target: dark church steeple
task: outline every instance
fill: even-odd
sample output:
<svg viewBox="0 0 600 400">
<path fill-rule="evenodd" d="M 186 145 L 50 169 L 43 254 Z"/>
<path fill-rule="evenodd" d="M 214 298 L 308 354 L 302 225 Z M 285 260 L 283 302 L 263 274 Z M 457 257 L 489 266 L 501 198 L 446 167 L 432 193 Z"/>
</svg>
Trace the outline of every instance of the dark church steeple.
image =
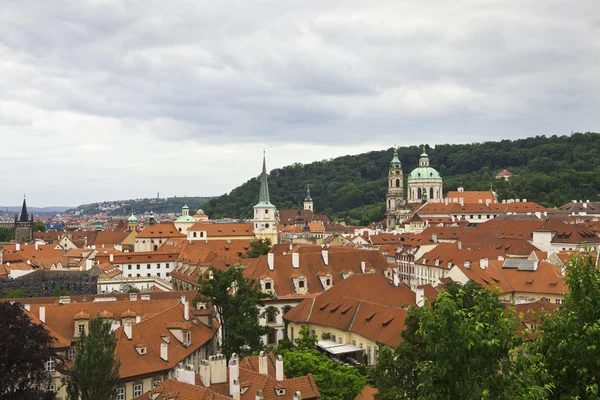
<svg viewBox="0 0 600 400">
<path fill-rule="evenodd" d="M 24 197 L 23 201 L 22 208 L 19 220 L 21 222 L 28 222 L 29 220 L 29 219 L 26 202 L 26 198 Z"/>
</svg>

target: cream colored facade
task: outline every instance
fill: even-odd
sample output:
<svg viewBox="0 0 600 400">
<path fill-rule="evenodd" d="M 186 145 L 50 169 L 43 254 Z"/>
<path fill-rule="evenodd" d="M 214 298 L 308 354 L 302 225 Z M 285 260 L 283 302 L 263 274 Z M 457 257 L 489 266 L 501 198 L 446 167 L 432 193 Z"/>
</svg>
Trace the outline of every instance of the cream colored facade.
<svg viewBox="0 0 600 400">
<path fill-rule="evenodd" d="M 306 326 L 310 331 L 310 332 L 315 334 L 319 341 L 325 335 L 329 334 L 332 340 L 339 344 L 350 344 L 363 349 L 363 355 L 367 355 L 367 364 L 372 365 L 376 364 L 379 351 L 379 346 L 375 340 L 349 331 L 345 331 L 330 327 L 317 324 L 307 323 L 301 323 L 301 324 L 290 322 L 287 327 L 287 333 L 288 337 L 292 342 L 296 339 L 300 337 L 299 333 L 302 326 Z"/>
</svg>

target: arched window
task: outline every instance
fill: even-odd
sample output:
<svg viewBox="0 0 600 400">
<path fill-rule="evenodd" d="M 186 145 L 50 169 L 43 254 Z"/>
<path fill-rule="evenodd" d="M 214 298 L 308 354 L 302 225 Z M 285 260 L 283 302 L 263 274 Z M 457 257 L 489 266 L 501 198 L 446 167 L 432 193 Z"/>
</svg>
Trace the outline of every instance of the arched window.
<svg viewBox="0 0 600 400">
<path fill-rule="evenodd" d="M 158 245 L 154 245 L 154 251 L 157 251 L 158 249 Z"/>
<path fill-rule="evenodd" d="M 197 232 L 193 232 L 193 237 L 197 237 Z"/>
<path fill-rule="evenodd" d="M 267 322 L 270 323 L 274 323 L 275 321 L 275 309 L 272 307 L 267 310 Z"/>
<path fill-rule="evenodd" d="M 288 305 L 289 306 L 285 306 L 283 309 L 283 314 L 285 314 L 291 310 L 292 308 L 292 307 Z"/>
<path fill-rule="evenodd" d="M 434 198 L 433 192 L 433 188 L 430 188 L 430 194 L 429 198 L 432 199 Z"/>
<path fill-rule="evenodd" d="M 391 208 L 391 200 L 388 200 L 388 209 Z"/>
<path fill-rule="evenodd" d="M 396 179 L 396 188 L 399 188 L 400 186 L 400 180 L 398 179 Z"/>
<path fill-rule="evenodd" d="M 417 198 L 420 199 L 422 198 L 422 189 L 420 188 L 418 188 L 417 193 Z"/>
<path fill-rule="evenodd" d="M 265 284 L 265 288 L 266 290 L 270 290 L 272 287 L 272 286 L 271 282 L 266 282 Z"/>
<path fill-rule="evenodd" d="M 304 288 L 305 286 L 305 281 L 303 280 L 299 280 L 299 288 Z"/>
</svg>

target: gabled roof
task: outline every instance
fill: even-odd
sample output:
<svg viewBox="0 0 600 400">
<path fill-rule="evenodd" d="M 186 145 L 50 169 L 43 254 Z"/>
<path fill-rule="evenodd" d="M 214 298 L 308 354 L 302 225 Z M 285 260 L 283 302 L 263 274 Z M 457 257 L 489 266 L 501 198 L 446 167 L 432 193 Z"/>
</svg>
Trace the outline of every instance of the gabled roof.
<svg viewBox="0 0 600 400">
<path fill-rule="evenodd" d="M 186 235 L 180 232 L 176 228 L 173 223 L 162 223 L 148 226 L 147 226 L 141 231 L 137 234 L 137 240 L 145 238 L 172 238 L 185 237 Z"/>
<path fill-rule="evenodd" d="M 346 331 L 350 331 L 391 346 L 397 346 L 401 341 L 400 333 L 404 328 L 404 320 L 407 315 L 407 308 L 416 303 L 416 296 L 406 285 L 402 284 L 396 287 L 380 273 L 359 275 L 355 273 L 313 299 L 306 299 L 283 316 L 285 320 L 297 323 L 311 323 Z"/>
</svg>

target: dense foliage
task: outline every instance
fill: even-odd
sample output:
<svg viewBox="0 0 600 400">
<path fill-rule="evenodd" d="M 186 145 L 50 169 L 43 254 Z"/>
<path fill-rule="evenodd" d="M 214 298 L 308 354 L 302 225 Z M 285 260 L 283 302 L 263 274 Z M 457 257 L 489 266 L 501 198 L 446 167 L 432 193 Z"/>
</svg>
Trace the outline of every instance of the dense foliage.
<svg viewBox="0 0 600 400">
<path fill-rule="evenodd" d="M 231 267 L 224 271 L 213 268 L 199 278 L 198 294 L 200 299 L 210 301 L 215 309 L 219 321 L 221 325 L 222 345 L 221 351 L 229 358 L 234 353 L 239 354 L 242 358 L 248 355 L 256 353 L 264 348 L 262 336 L 268 334 L 269 328 L 260 325 L 258 318 L 266 316 L 265 312 L 257 316 L 258 307 L 264 307 L 264 301 L 272 297 L 268 293 L 263 293 L 257 282 L 243 276 L 241 268 Z"/>
<path fill-rule="evenodd" d="M 246 252 L 245 257 L 248 258 L 258 258 L 261 256 L 268 254 L 272 246 L 271 239 L 269 238 L 260 239 L 249 243 L 250 249 Z"/>
<path fill-rule="evenodd" d="M 283 355 L 284 361 L 284 372 L 287 378 L 292 378 L 306 375 L 311 372 L 319 390 L 322 400 L 352 400 L 358 395 L 367 382 L 366 377 L 353 367 L 339 364 L 316 350 L 314 348 L 310 349 L 291 348 L 279 352 Z"/>
<path fill-rule="evenodd" d="M 110 324 L 105 322 L 101 317 L 97 316 L 89 321 L 89 333 L 83 332 L 75 348 L 76 354 L 72 364 L 65 369 L 68 397 L 72 400 L 99 400 L 116 398 L 117 386 L 119 382 L 119 376 L 120 362 L 114 356 L 118 341 L 114 333 L 110 329 Z"/>
<path fill-rule="evenodd" d="M 27 315 L 20 303 L 0 302 L 0 331 L 2 335 L 0 342 L 0 399 L 55 399 L 54 393 L 44 391 L 49 378 L 46 368 L 46 363 L 53 356 L 52 345 L 53 339 L 41 324 L 34 323 Z"/>
<path fill-rule="evenodd" d="M 597 188 L 600 187 L 600 135 L 595 133 L 576 133 L 569 136 L 539 136 L 525 139 L 454 145 L 438 145 L 434 148 L 426 147 L 432 167 L 436 168 L 444 179 L 444 191 L 454 190 L 462 184 L 466 190 L 488 190 L 492 184 L 500 199 L 523 198 L 548 206 L 560 206 L 573 199 L 600 200 Z M 300 207 L 305 196 L 306 185 L 309 184 L 316 211 L 353 224 L 358 223 L 364 224 L 383 219 L 385 210 L 386 180 L 392 153 L 391 149 L 384 151 L 377 151 L 315 162 L 304 165 L 298 163 L 271 171 L 269 176 L 270 201 L 280 209 Z M 257 176 L 227 194 L 210 200 L 204 205 L 204 209 L 211 218 L 229 217 L 238 218 L 251 218 L 252 208 L 258 199 L 260 180 Z M 398 152 L 403 168 L 405 179 L 417 163 L 422 150 L 416 146 L 398 148 Z M 495 179 L 495 174 L 506 168 L 517 175 L 507 182 Z M 257 164 L 256 173 L 261 172 Z"/>
<path fill-rule="evenodd" d="M 137 215 L 141 215 L 151 210 L 155 213 L 159 214 L 170 213 L 180 214 L 183 206 L 187 203 L 190 210 L 190 215 L 194 215 L 195 211 L 208 201 L 211 197 L 175 197 L 166 199 L 143 199 L 122 201 L 126 203 L 124 207 L 110 211 L 108 215 L 117 216 L 121 215 L 126 216 L 133 212 Z M 97 207 L 103 203 L 92 203 L 90 204 L 80 205 L 75 209 L 80 211 L 82 215 L 96 215 L 99 211 Z"/>
<path fill-rule="evenodd" d="M 0 242 L 8 242 L 15 239 L 15 232 L 14 228 L 10 228 L 2 227 L 0 229 Z"/>
<path fill-rule="evenodd" d="M 539 336 L 528 351 L 531 355 L 538 355 L 541 361 L 538 370 L 542 372 L 538 376 L 541 383 L 553 387 L 549 399 L 564 399 L 568 398 L 593 399 L 600 399 L 600 272 L 591 255 L 587 254 L 579 256 L 571 261 L 566 279 L 570 291 L 566 296 L 562 308 L 553 315 L 545 316 L 540 328 Z"/>
</svg>

